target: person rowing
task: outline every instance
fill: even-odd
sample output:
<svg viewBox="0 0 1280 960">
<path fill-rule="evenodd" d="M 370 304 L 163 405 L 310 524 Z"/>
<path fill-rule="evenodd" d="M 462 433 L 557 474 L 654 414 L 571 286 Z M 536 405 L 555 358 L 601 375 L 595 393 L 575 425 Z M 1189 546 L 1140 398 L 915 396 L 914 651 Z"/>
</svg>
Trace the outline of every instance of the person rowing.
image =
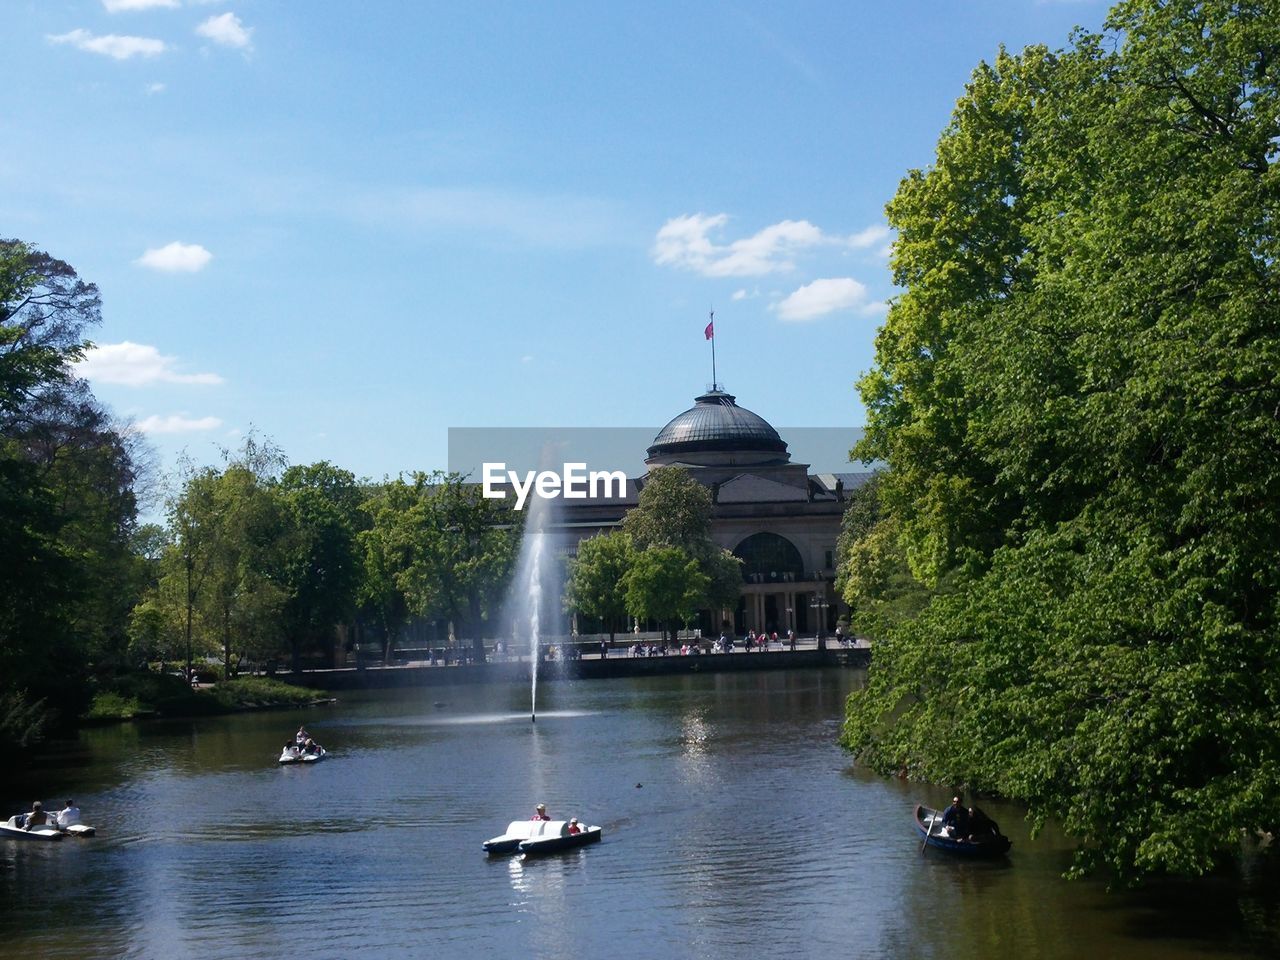
<svg viewBox="0 0 1280 960">
<path fill-rule="evenodd" d="M 943 811 L 941 822 L 944 828 L 948 830 L 951 836 L 956 839 L 967 839 L 969 832 L 969 812 L 962 804 L 959 796 L 955 796 L 950 805 Z"/>
</svg>

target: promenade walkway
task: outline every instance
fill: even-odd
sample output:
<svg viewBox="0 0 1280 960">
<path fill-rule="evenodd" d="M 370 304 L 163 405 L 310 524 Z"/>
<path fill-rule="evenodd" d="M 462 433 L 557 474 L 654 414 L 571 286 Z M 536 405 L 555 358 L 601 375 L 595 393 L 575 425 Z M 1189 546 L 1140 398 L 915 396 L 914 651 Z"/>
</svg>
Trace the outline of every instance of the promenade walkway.
<svg viewBox="0 0 1280 960">
<path fill-rule="evenodd" d="M 733 653 L 680 654 L 678 644 L 666 655 L 635 655 L 631 646 L 615 645 L 605 657 L 597 650 L 569 659 L 541 659 L 538 672 L 540 680 L 582 679 L 779 669 L 867 667 L 871 650 L 864 640 L 841 647 L 828 637 L 824 648 L 815 637 L 798 640 L 794 652 L 785 644 L 776 644 L 766 651 L 747 652 L 739 645 Z M 277 674 L 277 680 L 329 690 L 385 688 L 459 683 L 528 682 L 531 672 L 530 656 L 500 655 L 485 662 L 448 663 L 411 659 L 388 666 L 370 663 L 362 667 L 309 670 L 297 675 L 290 673 Z"/>
</svg>

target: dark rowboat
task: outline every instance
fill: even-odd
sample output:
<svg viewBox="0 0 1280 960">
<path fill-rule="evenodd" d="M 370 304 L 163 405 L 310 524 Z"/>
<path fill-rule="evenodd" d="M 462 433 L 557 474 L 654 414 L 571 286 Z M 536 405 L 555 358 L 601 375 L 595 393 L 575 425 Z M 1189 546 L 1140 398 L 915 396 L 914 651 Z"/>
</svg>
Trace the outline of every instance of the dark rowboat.
<svg viewBox="0 0 1280 960">
<path fill-rule="evenodd" d="M 600 841 L 602 832 L 600 827 L 581 825 L 578 833 L 570 833 L 570 821 L 549 821 L 531 820 L 527 821 L 512 821 L 503 835 L 484 842 L 483 849 L 491 855 L 505 855 L 519 852 L 528 855 L 539 855 L 553 853 Z"/>
<path fill-rule="evenodd" d="M 916 805 L 914 817 L 916 829 L 926 846 L 960 856 L 972 858 L 993 858 L 1005 855 L 1012 846 L 1011 841 L 999 831 L 994 821 L 988 821 L 991 826 L 990 831 L 966 838 L 956 838 L 949 835 L 949 830 L 942 825 L 942 812 L 922 805 Z"/>
</svg>

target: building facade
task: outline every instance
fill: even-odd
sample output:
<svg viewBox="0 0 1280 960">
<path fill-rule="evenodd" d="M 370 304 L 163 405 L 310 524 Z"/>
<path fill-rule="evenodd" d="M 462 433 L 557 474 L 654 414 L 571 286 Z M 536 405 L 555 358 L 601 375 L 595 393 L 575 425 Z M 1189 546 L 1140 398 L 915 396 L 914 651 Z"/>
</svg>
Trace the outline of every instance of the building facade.
<svg viewBox="0 0 1280 960">
<path fill-rule="evenodd" d="M 836 544 L 848 495 L 868 480 L 871 472 L 811 474 L 808 465 L 792 462 L 785 442 L 767 420 L 738 405 L 734 396 L 714 387 L 663 427 L 647 450 L 645 476 L 628 480 L 625 498 L 563 500 L 556 526 L 563 551 L 574 554 L 580 539 L 618 528 L 627 510 L 634 507 L 651 472 L 671 466 L 681 467 L 710 491 L 713 506 L 712 539 L 743 560 L 743 583 L 736 611 L 703 611 L 701 627 L 705 636 L 720 632 L 721 618 L 729 619 L 738 635 L 750 630 L 784 633 L 792 628 L 802 635 L 833 632 L 842 608 L 834 585 Z"/>
</svg>

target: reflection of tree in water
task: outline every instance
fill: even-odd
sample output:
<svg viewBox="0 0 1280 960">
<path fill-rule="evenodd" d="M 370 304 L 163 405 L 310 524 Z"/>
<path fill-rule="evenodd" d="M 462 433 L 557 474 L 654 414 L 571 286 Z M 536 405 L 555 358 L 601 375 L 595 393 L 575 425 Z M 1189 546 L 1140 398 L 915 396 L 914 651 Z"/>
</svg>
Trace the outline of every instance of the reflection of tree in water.
<svg viewBox="0 0 1280 960">
<path fill-rule="evenodd" d="M 1272 893 L 1280 879 L 1280 866 L 1273 857 L 1245 857 L 1241 869 L 1231 865 L 1210 879 L 1153 881 L 1138 891 L 1107 890 L 1104 880 L 1067 881 L 1063 876 L 1071 863 L 1071 844 L 1050 826 L 1040 838 L 1031 841 L 1016 827 L 1017 811 L 999 806 L 987 811 L 1007 826 L 1016 846 L 1007 860 L 966 862 L 931 850 L 921 857 L 920 882 L 908 888 L 899 929 L 887 938 L 906 956 L 942 958 L 989 955 L 1050 958 L 1088 957 L 1147 960 L 1235 955 L 1245 951 L 1268 955 L 1280 940 L 1280 909 Z"/>
</svg>

